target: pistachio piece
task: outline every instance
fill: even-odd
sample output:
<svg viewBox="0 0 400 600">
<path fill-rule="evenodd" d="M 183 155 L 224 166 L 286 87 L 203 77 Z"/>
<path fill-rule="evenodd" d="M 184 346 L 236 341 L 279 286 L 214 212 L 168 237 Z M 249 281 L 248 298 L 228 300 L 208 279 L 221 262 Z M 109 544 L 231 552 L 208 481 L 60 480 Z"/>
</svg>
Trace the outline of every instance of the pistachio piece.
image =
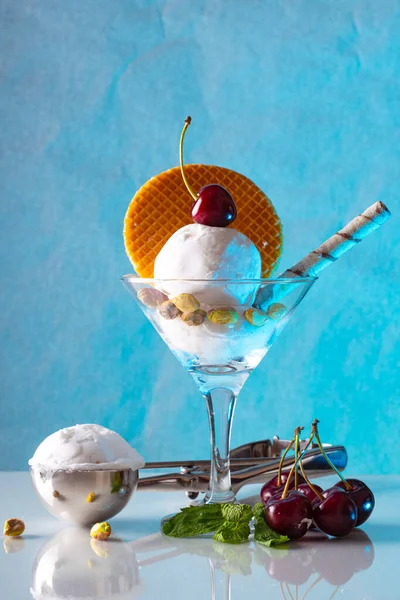
<svg viewBox="0 0 400 600">
<path fill-rule="evenodd" d="M 244 310 L 244 317 L 247 322 L 254 326 L 259 327 L 263 326 L 269 319 L 268 315 L 263 311 L 252 307 Z"/>
<path fill-rule="evenodd" d="M 144 305 L 150 308 L 156 308 L 160 306 L 164 302 L 169 299 L 166 295 L 160 291 L 152 288 L 143 288 L 138 291 L 137 297 Z"/>
<path fill-rule="evenodd" d="M 182 314 L 181 316 L 181 320 L 185 322 L 187 325 L 192 326 L 198 326 L 202 324 L 204 324 L 203 323 L 207 317 L 207 312 L 203 310 L 199 309 L 192 312 Z"/>
<path fill-rule="evenodd" d="M 170 300 L 175 304 L 175 306 L 184 313 L 190 313 L 199 309 L 200 308 L 200 304 L 196 298 L 191 294 L 185 293 L 181 293 Z"/>
<path fill-rule="evenodd" d="M 25 525 L 23 521 L 19 519 L 13 518 L 7 520 L 4 525 L 3 535 L 7 536 L 16 537 L 22 535 L 25 529 Z"/>
<path fill-rule="evenodd" d="M 93 525 L 90 531 L 90 536 L 95 539 L 100 540 L 106 540 L 111 534 L 111 527 L 107 522 L 103 522 L 101 523 L 97 523 Z"/>
<path fill-rule="evenodd" d="M 96 499 L 96 494 L 94 492 L 90 492 L 86 498 L 86 502 L 91 503 Z"/>
<path fill-rule="evenodd" d="M 176 318 L 182 314 L 181 310 L 171 301 L 167 300 L 160 305 L 158 309 L 161 316 L 167 320 L 171 320 Z"/>
<path fill-rule="evenodd" d="M 238 313 L 234 308 L 230 307 L 223 307 L 215 309 L 211 309 L 207 314 L 208 319 L 212 322 L 216 324 L 233 324 L 237 322 L 239 317 Z"/>
<path fill-rule="evenodd" d="M 277 319 L 281 318 L 286 311 L 287 310 L 286 306 L 281 303 L 273 303 L 268 307 L 267 312 L 266 310 L 268 316 L 272 319 Z"/>
</svg>

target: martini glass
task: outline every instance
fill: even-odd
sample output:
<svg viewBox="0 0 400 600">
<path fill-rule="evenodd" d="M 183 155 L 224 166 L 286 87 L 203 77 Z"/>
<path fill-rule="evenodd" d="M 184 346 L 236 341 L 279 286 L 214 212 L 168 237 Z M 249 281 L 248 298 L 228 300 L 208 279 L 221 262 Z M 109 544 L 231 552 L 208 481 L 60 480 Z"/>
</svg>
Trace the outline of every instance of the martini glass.
<svg viewBox="0 0 400 600">
<path fill-rule="evenodd" d="M 235 496 L 231 486 L 229 454 L 231 427 L 237 397 L 247 379 L 266 354 L 314 282 L 316 278 L 304 278 L 244 280 L 182 280 L 143 279 L 133 275 L 124 275 L 121 280 L 133 296 L 144 313 L 181 364 L 193 377 L 206 403 L 210 428 L 211 464 L 209 487 L 204 499 L 204 503 L 220 503 L 235 502 Z M 191 325 L 179 316 L 169 319 L 163 317 L 157 303 L 174 298 L 181 294 L 192 294 L 207 316 L 201 325 Z M 222 320 L 221 316 L 225 314 L 228 306 L 232 322 L 226 324 L 213 322 L 212 318 Z"/>
</svg>

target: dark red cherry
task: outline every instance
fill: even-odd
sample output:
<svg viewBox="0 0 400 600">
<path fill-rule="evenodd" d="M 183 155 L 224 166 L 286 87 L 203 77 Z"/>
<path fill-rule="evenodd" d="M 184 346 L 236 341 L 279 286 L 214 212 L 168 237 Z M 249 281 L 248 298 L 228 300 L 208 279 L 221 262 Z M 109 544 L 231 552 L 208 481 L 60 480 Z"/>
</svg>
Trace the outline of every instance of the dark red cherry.
<svg viewBox="0 0 400 600">
<path fill-rule="evenodd" d="M 311 503 L 312 502 L 317 498 L 317 496 L 312 489 L 307 483 L 301 483 L 298 487 L 298 491 L 305 495 Z M 319 485 L 313 484 L 313 486 L 318 492 L 322 494 L 323 490 Z"/>
<path fill-rule="evenodd" d="M 342 537 L 349 534 L 354 528 L 357 521 L 357 507 L 355 503 L 346 492 L 337 487 L 333 487 L 323 492 L 324 500 L 320 501 L 319 499 L 314 500 L 312 504 L 313 519 L 315 524 L 320 530 L 329 535 L 337 537 Z"/>
<path fill-rule="evenodd" d="M 229 192 L 222 186 L 218 184 L 212 184 L 202 187 L 194 204 L 192 210 L 192 217 L 195 222 L 204 225 L 216 227 L 225 227 L 233 223 L 237 215 L 235 202 Z"/>
<path fill-rule="evenodd" d="M 281 486 L 278 485 L 278 475 L 274 476 L 274 477 L 262 486 L 260 494 L 262 502 L 266 504 L 269 499 L 273 496 L 278 493 L 282 494 L 285 485 L 288 478 L 290 472 L 282 472 L 281 475 Z M 295 484 L 294 473 L 291 478 L 289 489 L 293 489 Z M 302 484 L 306 482 L 303 477 L 298 473 L 298 484 Z"/>
<path fill-rule="evenodd" d="M 352 486 L 352 490 L 347 490 L 344 482 L 342 481 L 338 482 L 335 487 L 338 487 L 344 490 L 355 503 L 358 510 L 358 516 L 356 526 L 363 524 L 369 517 L 374 509 L 375 503 L 374 494 L 366 484 L 360 480 L 354 479 L 347 479 L 347 482 Z"/>
<path fill-rule="evenodd" d="M 271 486 L 267 488 L 263 487 L 260 494 L 262 503 L 266 505 L 269 500 L 276 495 L 277 495 L 281 496 L 284 490 L 285 485 L 280 485 L 282 486 Z"/>
<path fill-rule="evenodd" d="M 279 494 L 270 498 L 265 507 L 265 519 L 269 526 L 275 531 L 292 539 L 297 539 L 304 536 L 312 523 L 312 507 L 310 502 L 304 495 L 297 491 L 293 490 L 289 490 L 288 495 L 283 499 Z"/>
</svg>

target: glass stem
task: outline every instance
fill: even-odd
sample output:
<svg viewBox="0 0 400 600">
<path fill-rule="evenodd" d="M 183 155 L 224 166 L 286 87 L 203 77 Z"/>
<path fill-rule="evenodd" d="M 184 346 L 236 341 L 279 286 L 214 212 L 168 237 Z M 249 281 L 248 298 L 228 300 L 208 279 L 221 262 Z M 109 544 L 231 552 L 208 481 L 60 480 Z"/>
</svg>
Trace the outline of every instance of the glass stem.
<svg viewBox="0 0 400 600">
<path fill-rule="evenodd" d="M 208 413 L 210 432 L 211 458 L 211 466 L 209 488 L 204 499 L 206 503 L 226 503 L 235 501 L 235 496 L 231 487 L 230 462 L 229 454 L 230 450 L 230 439 L 232 422 L 236 400 L 236 396 L 230 389 L 224 388 L 214 388 L 204 395 Z"/>
</svg>

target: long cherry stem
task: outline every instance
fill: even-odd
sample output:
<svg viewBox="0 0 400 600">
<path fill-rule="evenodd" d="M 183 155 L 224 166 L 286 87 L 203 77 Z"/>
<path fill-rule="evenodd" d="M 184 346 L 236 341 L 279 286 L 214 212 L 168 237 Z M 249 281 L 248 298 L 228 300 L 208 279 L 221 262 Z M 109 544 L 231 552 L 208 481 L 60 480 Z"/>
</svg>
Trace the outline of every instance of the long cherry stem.
<svg viewBox="0 0 400 600">
<path fill-rule="evenodd" d="M 306 445 L 300 455 L 291 469 L 287 480 L 281 497 L 282 499 L 286 498 L 290 487 L 290 481 L 296 468 L 297 467 L 299 462 L 301 461 L 304 454 L 308 448 L 311 444 L 314 438 L 314 433 L 313 431 Z"/>
<path fill-rule="evenodd" d="M 191 122 L 191 117 L 189 116 L 185 119 L 185 123 L 181 133 L 180 139 L 179 150 L 180 168 L 183 180 L 187 189 L 191 195 L 194 200 L 197 201 L 198 197 L 193 190 L 190 185 L 187 179 L 184 171 L 183 156 L 183 143 L 186 131 L 189 126 Z"/>
<path fill-rule="evenodd" d="M 315 434 L 315 438 L 318 446 L 322 454 L 329 465 L 336 473 L 343 482 L 347 490 L 353 490 L 352 486 L 347 481 L 337 468 L 332 462 L 329 458 L 323 447 L 322 443 L 320 439 L 318 429 L 318 425 L 319 421 L 315 418 L 312 426 Z"/>
<path fill-rule="evenodd" d="M 298 456 L 299 458 L 300 448 L 300 443 L 299 438 L 300 432 L 305 428 L 301 427 L 297 427 L 294 432 L 295 448 L 294 447 L 295 453 L 295 464 L 297 464 Z M 298 469 L 296 466 L 294 475 L 295 479 L 295 484 L 294 488 L 297 492 L 298 486 Z"/>
<path fill-rule="evenodd" d="M 281 480 L 282 473 L 283 463 L 286 456 L 292 447 L 295 442 L 295 438 L 293 438 L 290 443 L 286 448 L 280 460 L 278 471 L 278 476 L 277 485 L 280 486 L 282 485 L 282 478 Z"/>
<path fill-rule="evenodd" d="M 314 493 L 321 501 L 324 499 L 322 495 L 314 486 L 311 482 L 306 473 L 303 466 L 302 461 L 301 459 L 299 463 L 299 464 L 301 472 L 306 482 L 310 488 Z"/>
</svg>

